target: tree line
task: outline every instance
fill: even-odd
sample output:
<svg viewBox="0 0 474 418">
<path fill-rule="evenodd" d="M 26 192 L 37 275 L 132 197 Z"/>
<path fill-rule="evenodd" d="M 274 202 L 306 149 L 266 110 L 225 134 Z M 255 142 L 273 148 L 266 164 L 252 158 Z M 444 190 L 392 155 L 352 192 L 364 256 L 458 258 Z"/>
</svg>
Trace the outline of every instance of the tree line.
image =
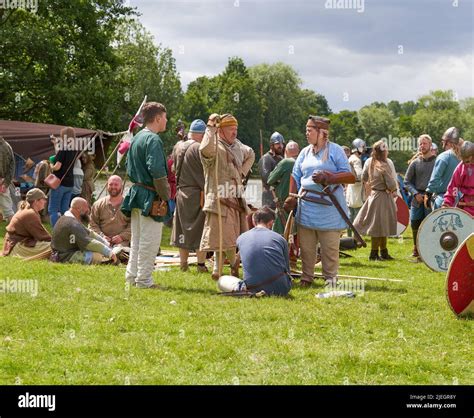
<svg viewBox="0 0 474 418">
<path fill-rule="evenodd" d="M 92 0 L 80 2 L 66 2 L 62 0 L 39 2 L 37 13 L 19 9 L 0 9 L 0 54 L 2 61 L 0 68 L 0 118 L 5 119 L 69 125 L 115 132 L 125 130 L 143 97 L 162 102 L 167 106 L 170 121 L 164 137 L 168 152 L 176 139 L 174 127 L 180 119 L 188 125 L 195 118 L 206 120 L 210 113 L 232 113 L 239 119 L 239 138 L 259 152 L 261 134 L 266 150 L 269 137 L 275 130 L 305 146 L 304 127 L 309 113 L 331 118 L 330 138 L 341 145 L 348 145 L 358 136 L 370 144 L 381 138 L 393 139 L 414 138 L 427 132 L 438 145 L 442 134 L 448 126 L 458 126 L 464 138 L 472 140 L 474 131 L 474 97 L 458 101 L 453 91 L 432 91 L 416 100 L 401 103 L 395 100 L 386 103 L 376 102 L 363 107 L 357 111 L 345 110 L 332 112 L 325 97 L 317 92 L 303 87 L 303 81 L 293 67 L 280 62 L 272 64 L 263 63 L 248 68 L 240 57 L 230 57 L 224 70 L 214 77 L 200 76 L 183 89 L 172 52 L 168 47 L 158 44 L 138 20 L 138 12 L 121 0 Z M 404 169 L 412 151 L 391 152 L 399 170 Z"/>
</svg>

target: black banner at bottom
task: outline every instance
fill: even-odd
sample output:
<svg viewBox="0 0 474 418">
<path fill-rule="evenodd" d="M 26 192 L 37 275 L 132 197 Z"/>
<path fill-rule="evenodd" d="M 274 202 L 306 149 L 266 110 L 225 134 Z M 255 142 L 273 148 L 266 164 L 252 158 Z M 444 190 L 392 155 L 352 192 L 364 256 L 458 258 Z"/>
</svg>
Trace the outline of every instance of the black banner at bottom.
<svg viewBox="0 0 474 418">
<path fill-rule="evenodd" d="M 1 386 L 0 391 L 0 418 L 29 416 L 46 417 L 129 417 L 184 417 L 245 417 L 285 416 L 294 417 L 352 417 L 356 416 L 399 417 L 472 417 L 474 413 L 474 386 L 281 386 L 75 386 Z"/>
</svg>

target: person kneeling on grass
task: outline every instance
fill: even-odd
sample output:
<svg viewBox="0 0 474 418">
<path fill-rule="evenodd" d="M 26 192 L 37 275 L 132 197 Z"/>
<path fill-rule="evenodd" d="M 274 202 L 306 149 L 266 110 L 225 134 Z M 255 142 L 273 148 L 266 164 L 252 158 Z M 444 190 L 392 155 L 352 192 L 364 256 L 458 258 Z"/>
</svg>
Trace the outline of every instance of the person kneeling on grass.
<svg viewBox="0 0 474 418">
<path fill-rule="evenodd" d="M 6 233 L 3 250 L 3 255 L 6 256 L 10 255 L 25 258 L 40 254 L 50 249 L 51 236 L 41 223 L 41 219 L 39 213 L 46 206 L 47 198 L 43 191 L 38 188 L 32 188 L 26 195 L 26 200 L 20 204 L 20 210 L 14 214 L 10 222 L 6 228 Z"/>
<path fill-rule="evenodd" d="M 73 263 L 90 264 L 99 264 L 109 262 L 109 258 L 113 263 L 117 263 L 117 258 L 115 254 L 109 246 L 106 240 L 88 228 L 84 224 L 89 224 L 90 220 L 89 214 L 90 210 L 89 205 L 85 199 L 77 197 L 71 201 L 71 205 L 69 211 L 59 218 L 53 229 L 51 246 L 53 250 L 52 261 Z"/>
<path fill-rule="evenodd" d="M 284 296 L 288 294 L 291 288 L 288 244 L 282 236 L 271 230 L 275 219 L 275 212 L 266 206 L 256 211 L 252 218 L 256 227 L 239 236 L 237 242 L 244 273 L 244 280 L 231 276 L 222 276 L 218 282 L 219 289 L 224 292 L 249 292 L 256 293 L 263 290 L 266 295 L 273 295 Z"/>
</svg>

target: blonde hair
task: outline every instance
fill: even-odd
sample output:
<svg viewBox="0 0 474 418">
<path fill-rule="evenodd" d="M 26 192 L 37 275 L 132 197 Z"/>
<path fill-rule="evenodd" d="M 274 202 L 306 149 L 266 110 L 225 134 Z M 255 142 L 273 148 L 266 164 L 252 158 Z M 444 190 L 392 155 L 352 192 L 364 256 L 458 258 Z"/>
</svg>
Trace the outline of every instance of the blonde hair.
<svg viewBox="0 0 474 418">
<path fill-rule="evenodd" d="M 20 211 L 33 208 L 31 207 L 32 202 L 28 202 L 27 200 L 23 200 L 19 202 L 18 206 L 18 210 Z"/>
</svg>

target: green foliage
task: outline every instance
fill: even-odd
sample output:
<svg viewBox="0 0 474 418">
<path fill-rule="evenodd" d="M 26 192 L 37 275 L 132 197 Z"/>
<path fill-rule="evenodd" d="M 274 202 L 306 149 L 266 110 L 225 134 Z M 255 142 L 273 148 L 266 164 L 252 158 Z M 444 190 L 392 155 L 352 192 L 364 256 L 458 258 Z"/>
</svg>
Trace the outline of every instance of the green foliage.
<svg viewBox="0 0 474 418">
<path fill-rule="evenodd" d="M 338 113 L 330 115 L 331 124 L 330 125 L 330 137 L 332 141 L 337 143 L 340 145 L 345 145 L 350 147 L 355 138 L 364 138 L 365 134 L 359 120 L 357 112 L 347 110 L 343 110 Z"/>
<path fill-rule="evenodd" d="M 239 120 L 239 128 L 238 137 L 245 143 L 254 149 L 258 149 L 259 139 L 259 130 L 262 125 L 262 104 L 254 81 L 251 77 L 242 59 L 235 57 L 230 59 L 227 66 L 223 73 L 217 77 L 215 81 L 219 92 L 219 98 L 213 109 L 221 114 L 226 113 L 231 113 Z"/>
<path fill-rule="evenodd" d="M 325 97 L 310 90 L 301 88 L 302 80 L 292 66 L 279 62 L 274 64 L 259 64 L 248 69 L 255 82 L 257 90 L 262 100 L 263 112 L 263 130 L 264 146 L 267 147 L 269 137 L 275 131 L 280 132 L 287 140 L 292 139 L 297 141 L 301 145 L 305 144 L 304 128 L 309 114 L 320 115 L 329 115 L 330 111 L 327 101 Z"/>
<path fill-rule="evenodd" d="M 430 135 L 434 142 L 440 143 L 442 135 L 446 129 L 452 126 L 457 126 L 460 130 L 462 135 L 465 127 L 467 127 L 466 116 L 461 110 L 459 102 L 455 100 L 452 90 L 444 91 L 431 91 L 430 94 L 423 96 L 418 100 L 418 109 L 413 118 L 413 126 L 418 135 L 422 133 L 426 133 Z"/>
<path fill-rule="evenodd" d="M 373 143 L 383 138 L 387 138 L 390 133 L 392 132 L 395 122 L 392 112 L 385 106 L 379 106 L 372 105 L 368 106 L 365 106 L 359 110 L 358 114 L 360 123 L 364 130 L 366 135 L 366 139 L 369 143 Z"/>
<path fill-rule="evenodd" d="M 188 86 L 184 97 L 182 109 L 184 119 L 189 122 L 195 119 L 201 119 L 206 122 L 208 117 L 211 113 L 211 108 L 213 105 L 210 92 L 211 86 L 215 81 L 205 76 L 202 76 L 191 82 Z"/>
<path fill-rule="evenodd" d="M 0 11 L 0 53 L 3 63 L 1 71 L 0 100 L 0 117 L 8 119 L 68 124 L 93 128 L 110 129 L 114 127 L 117 111 L 106 106 L 114 106 L 117 99 L 117 89 L 114 83 L 114 75 L 119 63 L 110 45 L 114 37 L 115 29 L 125 17 L 135 14 L 130 8 L 123 6 L 123 1 L 113 0 L 74 2 L 65 2 L 61 0 L 53 0 L 46 2 L 40 2 L 37 14 L 18 9 Z"/>
</svg>

